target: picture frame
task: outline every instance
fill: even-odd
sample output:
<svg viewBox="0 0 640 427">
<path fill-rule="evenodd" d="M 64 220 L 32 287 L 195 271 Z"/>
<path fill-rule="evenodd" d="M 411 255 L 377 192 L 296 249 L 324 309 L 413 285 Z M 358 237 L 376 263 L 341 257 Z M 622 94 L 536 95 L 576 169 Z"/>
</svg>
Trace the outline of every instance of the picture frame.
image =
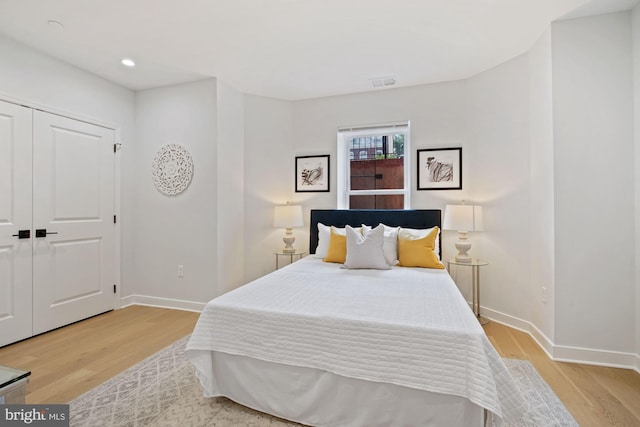
<svg viewBox="0 0 640 427">
<path fill-rule="evenodd" d="M 453 148 L 446 148 L 424 149 L 417 150 L 417 190 L 462 190 L 462 147 L 455 147 Z"/>
<path fill-rule="evenodd" d="M 315 156 L 295 156 L 295 192 L 330 192 L 330 155 L 317 155 Z"/>
</svg>

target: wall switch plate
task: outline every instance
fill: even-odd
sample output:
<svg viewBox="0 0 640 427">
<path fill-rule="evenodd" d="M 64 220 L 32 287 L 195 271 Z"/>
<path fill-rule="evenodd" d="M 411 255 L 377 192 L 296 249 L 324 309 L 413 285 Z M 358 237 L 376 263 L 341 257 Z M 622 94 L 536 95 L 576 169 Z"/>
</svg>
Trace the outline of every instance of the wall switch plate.
<svg viewBox="0 0 640 427">
<path fill-rule="evenodd" d="M 182 265 L 178 265 L 178 277 L 184 277 L 184 266 Z"/>
<path fill-rule="evenodd" d="M 547 287 L 543 286 L 541 289 L 542 293 L 542 295 L 541 299 L 542 303 L 546 304 L 547 302 Z"/>
</svg>

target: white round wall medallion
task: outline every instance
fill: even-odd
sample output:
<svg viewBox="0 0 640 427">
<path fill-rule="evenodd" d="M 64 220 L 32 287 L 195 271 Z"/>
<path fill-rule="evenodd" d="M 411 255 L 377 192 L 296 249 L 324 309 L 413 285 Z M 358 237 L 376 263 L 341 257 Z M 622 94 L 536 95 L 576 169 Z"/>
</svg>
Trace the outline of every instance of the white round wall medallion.
<svg viewBox="0 0 640 427">
<path fill-rule="evenodd" d="M 152 175 L 155 186 L 162 193 L 166 195 L 177 195 L 184 191 L 188 186 L 192 178 L 193 172 L 193 161 L 188 151 L 183 146 L 176 144 L 167 144 L 160 149 L 153 160 L 152 169 Z"/>
</svg>

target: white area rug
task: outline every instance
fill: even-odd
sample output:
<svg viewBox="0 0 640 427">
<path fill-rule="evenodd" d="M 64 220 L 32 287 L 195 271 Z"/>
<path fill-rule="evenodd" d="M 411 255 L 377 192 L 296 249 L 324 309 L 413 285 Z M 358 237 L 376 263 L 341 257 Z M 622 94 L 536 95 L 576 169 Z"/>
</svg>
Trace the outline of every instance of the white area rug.
<svg viewBox="0 0 640 427">
<path fill-rule="evenodd" d="M 173 344 L 70 402 L 70 425 L 91 427 L 158 426 L 166 427 L 233 426 L 295 426 L 299 425 L 242 406 L 225 398 L 204 398 L 191 364 L 185 358 L 184 351 L 188 336 Z M 505 359 L 505 363 L 530 403 L 530 410 L 523 419 L 509 425 L 514 427 L 553 426 L 579 426 L 561 402 L 528 361 Z"/>
</svg>

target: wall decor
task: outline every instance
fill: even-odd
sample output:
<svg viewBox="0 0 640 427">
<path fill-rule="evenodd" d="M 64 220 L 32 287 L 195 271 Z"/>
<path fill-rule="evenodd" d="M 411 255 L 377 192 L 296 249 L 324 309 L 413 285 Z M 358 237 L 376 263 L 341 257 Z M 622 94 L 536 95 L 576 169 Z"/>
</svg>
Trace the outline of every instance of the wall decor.
<svg viewBox="0 0 640 427">
<path fill-rule="evenodd" d="M 427 149 L 417 150 L 417 168 L 418 190 L 451 190 L 462 189 L 462 147 L 455 148 Z"/>
<path fill-rule="evenodd" d="M 193 162 L 191 156 L 184 146 L 176 144 L 166 144 L 157 153 L 152 164 L 152 175 L 155 187 L 163 194 L 171 196 L 180 194 L 187 188 L 191 181 L 193 173 Z"/>
<path fill-rule="evenodd" d="M 299 156 L 295 158 L 295 192 L 330 192 L 330 155 L 322 155 L 320 156 Z"/>
</svg>

